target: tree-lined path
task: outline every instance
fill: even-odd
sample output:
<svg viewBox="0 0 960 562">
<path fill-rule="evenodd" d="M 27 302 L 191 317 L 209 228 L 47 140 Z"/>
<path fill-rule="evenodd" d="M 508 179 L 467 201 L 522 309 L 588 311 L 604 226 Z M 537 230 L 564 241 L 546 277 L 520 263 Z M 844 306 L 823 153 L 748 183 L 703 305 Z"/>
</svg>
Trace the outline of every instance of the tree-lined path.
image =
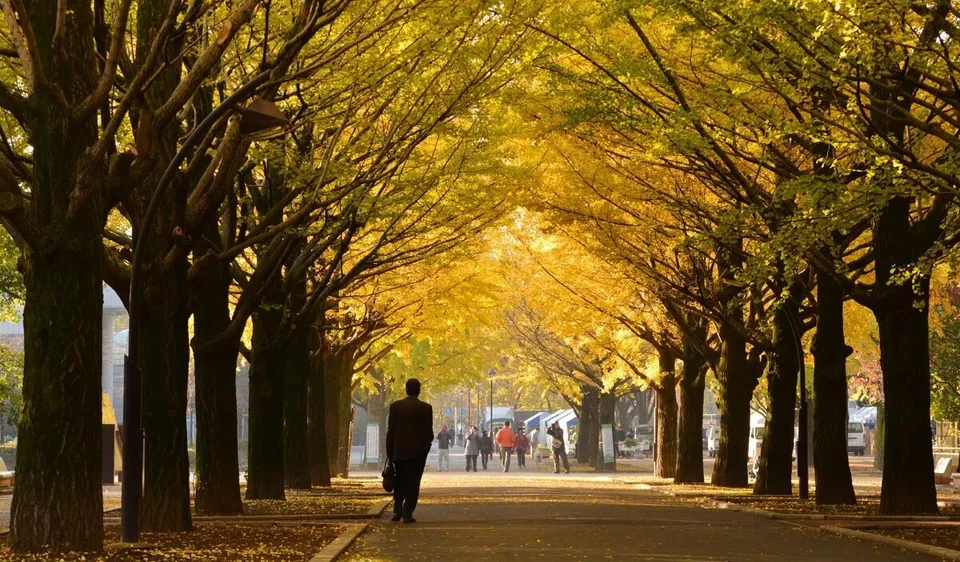
<svg viewBox="0 0 960 562">
<path fill-rule="evenodd" d="M 427 561 L 470 560 L 481 554 L 499 561 L 560 560 L 679 561 L 729 560 L 744 562 L 786 562 L 878 560 L 891 561 L 933 561 L 931 557 L 849 539 L 807 527 L 800 527 L 736 511 L 710 509 L 621 483 L 607 477 L 551 474 L 510 475 L 489 471 L 466 475 L 455 472 L 426 474 L 415 524 L 392 523 L 388 512 L 347 552 L 346 561 L 410 560 Z"/>
</svg>

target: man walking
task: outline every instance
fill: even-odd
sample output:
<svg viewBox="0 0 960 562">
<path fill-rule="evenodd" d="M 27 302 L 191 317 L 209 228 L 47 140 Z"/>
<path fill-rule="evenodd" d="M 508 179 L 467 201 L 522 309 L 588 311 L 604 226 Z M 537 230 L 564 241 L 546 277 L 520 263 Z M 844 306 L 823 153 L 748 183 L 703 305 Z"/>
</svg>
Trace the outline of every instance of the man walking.
<svg viewBox="0 0 960 562">
<path fill-rule="evenodd" d="M 427 457 L 434 437 L 432 428 L 433 418 L 432 406 L 418 399 L 421 388 L 420 380 L 410 378 L 406 383 L 407 398 L 391 403 L 389 410 L 386 449 L 388 458 L 393 462 L 396 474 L 396 480 L 394 492 L 394 512 L 393 521 L 415 522 L 413 512 L 417 504 L 421 481 Z"/>
<path fill-rule="evenodd" d="M 443 425 L 439 434 L 437 437 L 438 443 L 438 470 L 443 473 L 445 461 L 447 472 L 450 468 L 449 450 L 452 440 L 452 432 L 448 431 L 446 425 Z"/>
<path fill-rule="evenodd" d="M 510 427 L 510 422 L 506 421 L 503 428 L 497 432 L 495 441 L 501 449 L 503 472 L 509 472 L 515 439 L 515 435 Z"/>
<path fill-rule="evenodd" d="M 559 473 L 561 461 L 564 467 L 565 473 L 569 474 L 569 464 L 565 448 L 563 436 L 563 431 L 558 422 L 554 421 L 552 425 L 548 428 L 547 433 L 552 438 L 551 447 L 553 452 L 555 469 L 554 472 L 555 474 Z"/>
</svg>

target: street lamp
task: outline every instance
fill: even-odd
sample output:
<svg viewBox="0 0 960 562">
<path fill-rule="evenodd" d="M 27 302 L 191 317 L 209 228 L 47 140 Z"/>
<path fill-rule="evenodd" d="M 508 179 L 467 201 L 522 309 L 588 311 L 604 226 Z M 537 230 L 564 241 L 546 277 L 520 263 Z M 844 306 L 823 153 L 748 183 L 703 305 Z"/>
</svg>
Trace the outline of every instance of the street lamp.
<svg viewBox="0 0 960 562">
<path fill-rule="evenodd" d="M 493 380 L 497 373 L 496 368 L 491 368 L 488 373 L 490 387 L 489 398 L 489 409 L 488 426 L 491 436 L 493 432 L 493 428 L 492 424 L 493 420 Z"/>
<path fill-rule="evenodd" d="M 123 477 L 121 485 L 121 541 L 127 543 L 139 542 L 143 468 L 143 440 L 141 422 L 142 398 L 142 375 L 139 365 L 140 312 L 142 296 L 142 273 L 144 262 L 144 251 L 157 215 L 161 199 L 190 151 L 222 116 L 249 97 L 270 78 L 272 70 L 264 70 L 225 99 L 194 128 L 166 168 L 152 195 L 133 244 L 134 250 L 130 280 L 128 353 L 124 360 L 123 453 Z M 256 100 L 242 114 L 241 133 L 253 134 L 287 124 L 287 120 L 275 105 L 265 100 Z"/>
</svg>

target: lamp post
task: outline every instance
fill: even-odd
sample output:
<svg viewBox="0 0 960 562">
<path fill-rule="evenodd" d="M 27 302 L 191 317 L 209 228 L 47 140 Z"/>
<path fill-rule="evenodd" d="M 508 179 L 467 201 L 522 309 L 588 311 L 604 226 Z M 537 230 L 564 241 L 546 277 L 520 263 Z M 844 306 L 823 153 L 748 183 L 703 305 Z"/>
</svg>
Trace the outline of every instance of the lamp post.
<svg viewBox="0 0 960 562">
<path fill-rule="evenodd" d="M 490 387 L 489 398 L 489 411 L 488 426 L 491 436 L 493 432 L 492 420 L 493 422 L 493 380 L 496 375 L 496 369 L 492 367 L 488 373 Z"/>
<path fill-rule="evenodd" d="M 225 99 L 204 118 L 193 130 L 168 165 L 156 186 L 146 209 L 134 242 L 134 253 L 131 265 L 129 311 L 128 353 L 124 360 L 123 451 L 123 477 L 121 487 L 121 542 L 134 543 L 139 542 L 140 530 L 140 507 L 142 494 L 143 462 L 143 439 L 141 423 L 142 397 L 141 371 L 139 365 L 140 314 L 142 295 L 142 274 L 144 263 L 144 251 L 157 215 L 161 199 L 190 151 L 221 117 L 250 96 L 270 78 L 272 70 L 264 70 Z M 273 104 L 264 100 L 259 100 L 257 109 L 251 108 L 251 117 L 241 128 L 242 133 L 249 134 L 280 126 L 287 121 Z"/>
</svg>

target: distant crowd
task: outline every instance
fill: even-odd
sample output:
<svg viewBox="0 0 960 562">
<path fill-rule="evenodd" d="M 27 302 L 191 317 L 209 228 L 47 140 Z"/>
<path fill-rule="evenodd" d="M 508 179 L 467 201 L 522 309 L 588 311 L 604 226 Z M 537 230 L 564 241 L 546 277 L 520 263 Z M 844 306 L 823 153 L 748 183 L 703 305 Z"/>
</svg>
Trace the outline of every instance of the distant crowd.
<svg viewBox="0 0 960 562">
<path fill-rule="evenodd" d="M 468 428 L 467 435 L 457 434 L 444 424 L 437 435 L 439 456 L 438 467 L 440 472 L 450 471 L 450 448 L 457 442 L 463 443 L 467 472 L 477 472 L 480 465 L 483 470 L 488 470 L 488 464 L 494 453 L 498 453 L 502 471 L 509 473 L 514 453 L 517 458 L 516 467 L 525 468 L 528 453 L 535 457 L 537 468 L 542 460 L 537 448 L 541 445 L 539 431 L 535 427 L 528 436 L 522 427 L 514 432 L 509 421 L 491 437 L 486 429 L 481 430 L 475 425 Z M 569 474 L 569 465 L 561 426 L 555 422 L 545 431 L 550 439 L 545 445 L 551 450 L 554 460 L 554 473 L 560 473 L 561 464 L 565 472 Z"/>
</svg>

